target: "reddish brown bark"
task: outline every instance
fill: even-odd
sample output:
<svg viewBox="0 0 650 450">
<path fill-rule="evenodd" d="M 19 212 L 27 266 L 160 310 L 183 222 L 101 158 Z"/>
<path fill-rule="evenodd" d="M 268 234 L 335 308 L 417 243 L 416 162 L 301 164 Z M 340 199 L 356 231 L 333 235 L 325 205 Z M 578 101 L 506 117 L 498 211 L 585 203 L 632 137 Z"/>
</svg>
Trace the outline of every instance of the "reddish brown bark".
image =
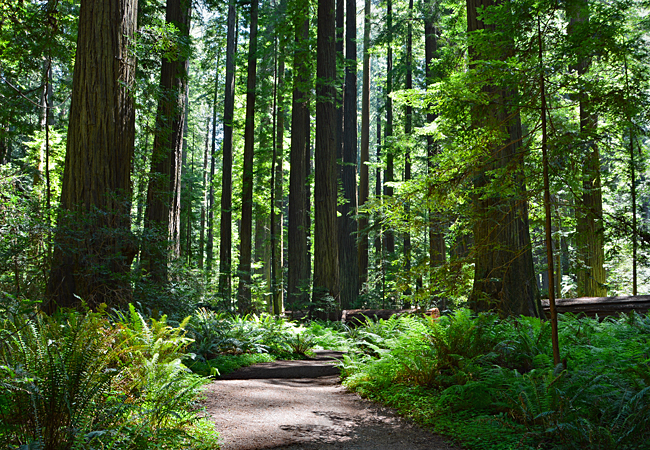
<svg viewBox="0 0 650 450">
<path fill-rule="evenodd" d="M 61 204 L 52 269 L 47 288 L 47 301 L 42 307 L 50 313 L 58 307 L 76 307 L 83 300 L 92 308 L 104 303 L 111 305 L 122 304 L 130 299 L 130 287 L 127 279 L 136 248 L 130 230 L 131 172 L 135 127 L 135 110 L 130 89 L 134 81 L 135 67 L 133 56 L 127 49 L 128 40 L 132 38 L 136 24 L 137 0 L 84 0 L 81 4 L 65 165 L 62 187 Z"/>
</svg>

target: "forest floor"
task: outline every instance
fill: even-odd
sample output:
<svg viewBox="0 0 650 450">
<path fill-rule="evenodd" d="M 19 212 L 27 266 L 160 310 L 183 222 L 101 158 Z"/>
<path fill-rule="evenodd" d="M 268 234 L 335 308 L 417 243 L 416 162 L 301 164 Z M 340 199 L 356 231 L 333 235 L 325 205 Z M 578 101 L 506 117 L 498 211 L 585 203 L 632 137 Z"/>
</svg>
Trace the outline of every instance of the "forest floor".
<svg viewBox="0 0 650 450">
<path fill-rule="evenodd" d="M 363 450 L 458 450 L 458 448 L 441 437 L 423 429 L 398 416 L 394 411 L 363 399 L 341 386 L 337 368 L 333 364 L 333 359 L 341 356 L 338 352 L 319 351 L 314 359 L 295 361 L 280 361 L 259 364 L 241 369 L 215 381 L 207 387 L 205 405 L 208 415 L 215 423 L 221 437 L 222 450 L 257 450 L 261 449 L 308 450 L 350 449 Z"/>
</svg>

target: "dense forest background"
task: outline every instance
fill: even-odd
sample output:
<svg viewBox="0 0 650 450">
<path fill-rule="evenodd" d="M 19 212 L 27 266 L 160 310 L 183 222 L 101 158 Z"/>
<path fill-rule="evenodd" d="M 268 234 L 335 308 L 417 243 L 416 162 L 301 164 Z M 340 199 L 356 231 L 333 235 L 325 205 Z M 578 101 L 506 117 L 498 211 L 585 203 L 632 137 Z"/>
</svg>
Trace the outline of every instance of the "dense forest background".
<svg viewBox="0 0 650 450">
<path fill-rule="evenodd" d="M 474 309 L 540 316 L 539 296 L 572 297 L 647 293 L 650 282 L 650 193 L 648 185 L 649 4 L 641 0 L 385 1 L 280 0 L 247 2 L 126 0 L 112 1 L 0 1 L 0 290 L 5 298 L 36 299 L 47 312 L 61 306 L 139 303 L 151 310 L 180 310 L 202 304 L 238 312 L 310 309 L 324 315 L 350 308 L 436 306 L 443 310 L 467 304 Z"/>
</svg>

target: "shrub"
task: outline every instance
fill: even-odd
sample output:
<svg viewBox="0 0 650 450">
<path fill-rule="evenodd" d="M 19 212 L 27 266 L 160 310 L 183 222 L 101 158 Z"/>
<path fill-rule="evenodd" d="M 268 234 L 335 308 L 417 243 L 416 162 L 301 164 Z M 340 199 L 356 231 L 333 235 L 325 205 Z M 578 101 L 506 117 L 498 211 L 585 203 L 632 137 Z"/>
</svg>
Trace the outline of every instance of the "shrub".
<svg viewBox="0 0 650 450">
<path fill-rule="evenodd" d="M 180 360 L 188 355 L 185 349 L 190 342 L 182 328 L 168 326 L 165 319 L 147 321 L 131 306 L 128 314 L 118 314 L 114 323 L 103 313 L 63 313 L 53 317 L 38 315 L 33 319 L 19 318 L 4 321 L 0 330 L 0 383 L 3 388 L 0 400 L 0 439 L 9 445 L 51 449 L 88 448 L 147 449 L 152 448 L 218 448 L 215 431 L 199 417 L 196 401 L 205 380 L 189 372 Z"/>
</svg>

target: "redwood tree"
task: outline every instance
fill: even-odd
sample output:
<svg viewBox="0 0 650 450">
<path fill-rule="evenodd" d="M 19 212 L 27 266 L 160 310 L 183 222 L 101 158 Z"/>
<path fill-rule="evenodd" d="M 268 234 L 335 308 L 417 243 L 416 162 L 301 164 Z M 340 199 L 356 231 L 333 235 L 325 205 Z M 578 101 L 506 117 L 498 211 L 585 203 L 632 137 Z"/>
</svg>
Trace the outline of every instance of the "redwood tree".
<svg viewBox="0 0 650 450">
<path fill-rule="evenodd" d="M 370 0 L 365 0 L 364 11 L 363 63 L 362 97 L 360 163 L 359 172 L 359 206 L 362 207 L 368 199 L 369 195 L 369 169 L 367 164 L 369 160 L 370 118 L 370 28 L 371 3 Z M 358 224 L 360 233 L 359 237 L 358 256 L 359 276 L 360 284 L 366 283 L 368 277 L 368 270 L 369 260 L 368 251 L 369 247 L 368 234 L 368 227 L 369 223 L 367 215 L 361 215 Z"/>
<path fill-rule="evenodd" d="M 255 118 L 257 47 L 258 0 L 252 0 L 250 12 L 250 29 L 248 61 L 246 120 L 244 136 L 244 155 L 242 181 L 242 205 L 240 237 L 241 241 L 240 260 L 238 273 L 239 277 L 238 292 L 238 309 L 241 314 L 249 311 L 251 307 L 251 270 L 252 248 L 252 221 L 253 199 L 253 171 Z"/>
<path fill-rule="evenodd" d="M 222 163 L 221 221 L 220 226 L 220 235 L 221 241 L 219 255 L 219 283 L 218 288 L 219 296 L 229 302 L 231 301 L 232 227 L 232 174 L 233 152 L 233 128 L 235 81 L 236 24 L 236 12 L 234 0 L 230 0 L 228 10 L 228 24 L 226 52 L 226 70 L 224 104 L 224 131 Z"/>
<path fill-rule="evenodd" d="M 123 303 L 130 299 L 130 287 L 127 278 L 136 249 L 130 230 L 131 184 L 130 180 L 135 132 L 135 110 L 131 91 L 135 73 L 135 60 L 127 47 L 136 27 L 137 0 L 82 0 L 80 10 L 71 107 L 61 199 L 61 212 L 59 216 L 52 267 L 47 288 L 47 299 L 42 308 L 51 313 L 58 307 L 75 307 L 83 300 L 92 308 L 104 303 L 111 305 Z"/>
<path fill-rule="evenodd" d="M 294 69 L 291 129 L 289 202 L 288 221 L 288 256 L 287 303 L 292 310 L 299 305 L 306 305 L 309 297 L 307 289 L 310 279 L 310 264 L 307 241 L 307 236 L 309 229 L 309 203 L 307 199 L 307 175 L 309 167 L 310 115 L 309 107 L 310 77 L 309 48 L 309 1 L 301 0 L 297 5 L 294 20 L 296 49 L 294 53 Z"/>
<path fill-rule="evenodd" d="M 580 158 L 585 162 L 582 166 L 582 191 L 577 200 L 576 215 L 576 237 L 579 262 L 577 277 L 577 288 L 578 296 L 607 296 L 606 273 L 604 266 L 604 222 L 602 216 L 602 199 L 600 169 L 600 152 L 597 142 L 597 118 L 590 94 L 583 84 L 591 65 L 591 55 L 583 53 L 590 47 L 584 45 L 583 40 L 589 26 L 589 6 L 587 0 L 571 0 L 567 5 L 567 14 L 571 20 L 567 31 L 570 36 L 576 34 L 579 39 L 576 43 L 578 62 L 573 68 L 580 79 L 577 95 L 579 106 L 579 117 L 580 139 L 584 153 Z"/>
<path fill-rule="evenodd" d="M 142 260 L 154 281 L 166 281 L 168 258 L 178 258 L 180 253 L 181 172 L 181 161 L 185 123 L 185 110 L 189 48 L 182 44 L 177 46 L 179 54 L 163 57 L 161 69 L 160 94 L 158 105 L 156 130 L 151 161 L 151 177 L 147 192 L 147 205 L 145 213 L 145 231 L 150 238 L 144 241 L 142 251 Z M 166 8 L 166 23 L 174 25 L 185 39 L 189 39 L 191 4 L 190 0 L 168 0 Z"/>
<path fill-rule="evenodd" d="M 341 297 L 341 305 L 343 309 L 349 309 L 356 300 L 359 289 L 358 252 L 356 243 L 357 229 L 356 215 L 357 211 L 357 102 L 356 8 L 356 0 L 346 0 L 346 60 L 343 116 L 344 114 L 344 124 L 341 177 L 344 201 L 340 208 L 341 216 L 339 220 L 339 250 Z"/>
<path fill-rule="evenodd" d="M 337 242 L 337 225 L 336 140 L 335 124 L 336 74 L 335 18 L 333 0 L 321 0 L 318 4 L 317 65 L 316 140 L 315 163 L 315 186 L 314 199 L 315 207 L 313 300 L 316 306 L 332 305 L 336 309 L 340 308 L 339 279 L 339 263 L 338 246 L 333 244 Z"/>
<path fill-rule="evenodd" d="M 533 266 L 532 252 L 529 231 L 526 191 L 524 183 L 522 133 L 519 112 L 513 102 L 514 90 L 511 86 L 488 84 L 488 80 L 481 90 L 489 102 L 472 107 L 472 126 L 483 129 L 482 147 L 478 150 L 484 155 L 474 176 L 475 195 L 473 200 L 476 217 L 474 227 L 475 275 L 473 288 L 469 302 L 475 311 L 495 310 L 504 315 L 519 315 L 538 316 L 542 314 Z M 491 0 L 468 0 L 467 17 L 469 33 L 483 29 L 488 32 L 500 31 L 496 25 L 486 24 L 478 18 L 480 9 L 489 8 L 496 4 Z M 506 41 L 503 45 L 482 46 L 480 51 L 470 46 L 470 56 L 472 60 L 505 60 L 509 55 L 511 44 Z M 478 67 L 478 71 L 490 69 L 488 68 Z M 495 79 L 487 74 L 487 80 Z"/>
</svg>

